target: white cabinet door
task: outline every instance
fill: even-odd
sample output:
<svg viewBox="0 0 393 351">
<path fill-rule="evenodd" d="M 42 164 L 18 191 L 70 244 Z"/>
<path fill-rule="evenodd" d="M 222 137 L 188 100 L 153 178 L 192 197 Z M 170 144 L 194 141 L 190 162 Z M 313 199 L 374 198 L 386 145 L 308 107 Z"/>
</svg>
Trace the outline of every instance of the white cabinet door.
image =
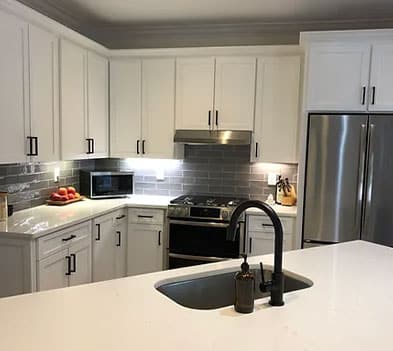
<svg viewBox="0 0 393 351">
<path fill-rule="evenodd" d="M 141 60 L 128 60 L 114 60 L 110 62 L 110 153 L 111 157 L 134 157 L 141 154 L 141 144 L 140 140 L 141 132 Z"/>
<path fill-rule="evenodd" d="M 133 275 L 159 271 L 163 269 L 163 227 L 155 225 L 129 224 L 128 228 L 127 259 L 127 275 Z"/>
<path fill-rule="evenodd" d="M 26 161 L 26 139 L 28 128 L 28 105 L 27 66 L 27 25 L 16 18 L 10 15 L 0 12 L 0 45 L 1 49 L 0 62 L 0 123 L 1 127 L 0 148 L 0 163 L 7 163 L 22 162 Z"/>
<path fill-rule="evenodd" d="M 73 286 L 92 282 L 92 264 L 91 253 L 92 249 L 90 240 L 85 240 L 74 244 L 69 248 L 69 252 L 71 259 L 71 274 L 69 277 L 69 286 Z"/>
<path fill-rule="evenodd" d="M 86 51 L 70 42 L 63 40 L 61 42 L 60 68 L 61 76 L 61 141 L 62 159 L 65 160 L 87 158 L 88 145 L 86 139 L 86 113 L 86 95 L 87 91 L 86 82 Z"/>
<path fill-rule="evenodd" d="M 251 159 L 255 161 L 266 162 L 297 163 L 297 145 L 299 106 L 300 64 L 300 56 L 283 56 L 281 57 L 264 57 L 258 58 L 255 125 L 255 142 L 252 147 Z"/>
<path fill-rule="evenodd" d="M 38 150 L 34 150 L 39 155 L 31 157 L 34 161 L 55 161 L 59 160 L 59 111 L 58 64 L 58 39 L 52 34 L 32 25 L 29 25 L 29 61 L 30 75 L 29 80 L 30 84 L 30 107 L 31 129 L 30 136 L 37 137 Z"/>
<path fill-rule="evenodd" d="M 256 57 L 222 57 L 216 59 L 215 89 L 214 118 L 214 128 L 222 130 L 246 130 L 253 131 L 254 123 L 255 93 L 256 65 Z"/>
<path fill-rule="evenodd" d="M 393 45 L 374 45 L 372 51 L 371 74 L 370 78 L 369 111 L 393 111 Z"/>
<path fill-rule="evenodd" d="M 114 223 L 112 214 L 107 214 L 109 215 L 101 216 L 93 221 L 93 240 L 92 238 L 93 246 L 93 281 L 100 281 L 112 279 L 116 277 L 115 266 L 116 257 Z"/>
<path fill-rule="evenodd" d="M 356 111 L 367 111 L 367 91 L 369 75 L 370 53 L 371 49 L 369 44 L 354 44 L 344 43 L 342 44 L 325 44 L 315 45 L 310 48 L 308 60 L 307 105 L 307 110 Z"/>
<path fill-rule="evenodd" d="M 127 264 L 127 260 L 126 262 L 127 256 L 127 222 L 124 218 L 124 220 L 118 222 L 115 226 L 115 233 L 116 237 L 115 242 L 116 240 L 115 247 L 115 278 L 120 278 L 126 276 Z"/>
<path fill-rule="evenodd" d="M 108 81 L 108 59 L 91 52 L 88 52 L 87 79 L 87 87 L 88 97 L 87 101 L 88 107 L 88 138 L 93 139 L 94 147 L 94 152 L 90 157 L 95 158 L 108 157 L 109 135 L 108 98 L 109 100 Z"/>
<path fill-rule="evenodd" d="M 173 158 L 174 154 L 174 122 L 175 118 L 174 113 L 175 91 L 175 63 L 174 59 L 168 59 L 147 59 L 142 62 L 142 149 L 143 155 L 153 158 Z"/>
<path fill-rule="evenodd" d="M 68 262 L 69 258 L 68 249 L 65 249 L 48 257 L 39 261 L 38 264 L 37 281 L 37 287 L 38 291 L 59 288 L 67 287 L 69 283 L 69 275 L 67 275 L 68 271 Z"/>
<path fill-rule="evenodd" d="M 176 129 L 186 129 L 207 130 L 213 128 L 213 112 L 214 86 L 214 78 L 215 62 L 214 58 L 180 58 L 176 60 Z"/>
</svg>

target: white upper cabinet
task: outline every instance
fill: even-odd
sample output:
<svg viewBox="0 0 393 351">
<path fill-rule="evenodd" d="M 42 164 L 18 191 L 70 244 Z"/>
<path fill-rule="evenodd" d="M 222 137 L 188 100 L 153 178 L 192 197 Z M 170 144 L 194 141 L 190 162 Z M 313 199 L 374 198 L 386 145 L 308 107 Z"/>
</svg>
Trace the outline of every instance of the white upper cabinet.
<svg viewBox="0 0 393 351">
<path fill-rule="evenodd" d="M 215 130 L 253 130 L 254 119 L 256 66 L 256 59 L 252 57 L 220 57 L 218 58 L 185 58 L 177 59 L 176 90 L 176 129 Z"/>
<path fill-rule="evenodd" d="M 108 156 L 108 96 L 108 67 L 106 59 L 90 52 L 66 40 L 61 40 L 60 68 L 61 76 L 61 141 L 62 157 L 64 160 L 103 157 Z"/>
<path fill-rule="evenodd" d="M 108 157 L 109 147 L 109 115 L 108 117 L 109 108 L 108 71 L 108 59 L 91 52 L 88 52 L 87 57 L 88 61 L 87 68 L 88 72 L 87 76 L 88 114 L 87 138 L 92 140 L 91 141 L 93 149 L 92 151 L 95 158 L 104 157 Z"/>
<path fill-rule="evenodd" d="M 214 58 L 178 58 L 176 62 L 176 129 L 185 129 L 206 130 L 213 128 L 214 82 L 215 62 Z"/>
<path fill-rule="evenodd" d="M 387 45 L 377 44 L 372 47 L 371 72 L 370 79 L 369 102 L 369 111 L 393 111 L 393 44 Z"/>
<path fill-rule="evenodd" d="M 27 46 L 27 25 L 13 16 L 0 12 L 0 45 L 1 49 L 0 62 L 0 123 L 1 127 L 0 148 L 0 163 L 6 163 L 21 162 L 26 161 L 26 138 L 28 135 L 28 91 L 26 83 L 28 77 Z"/>
<path fill-rule="evenodd" d="M 297 145 L 299 106 L 300 73 L 301 61 L 300 56 L 286 56 L 262 57 L 258 58 L 257 69 L 258 74 L 257 79 L 255 125 L 254 142 L 251 149 L 251 160 L 262 162 L 270 162 L 297 163 Z"/>
<path fill-rule="evenodd" d="M 367 92 L 369 75 L 370 55 L 371 46 L 367 44 L 359 44 L 344 43 L 340 44 L 316 44 L 311 46 L 308 59 L 307 110 L 354 111 L 367 111 Z"/>
<path fill-rule="evenodd" d="M 141 143 L 140 138 L 141 132 L 142 88 L 141 81 L 142 77 L 141 66 L 141 60 L 126 59 L 128 60 L 114 60 L 110 62 L 110 153 L 111 157 L 134 157 L 141 153 Z"/>
<path fill-rule="evenodd" d="M 87 131 L 87 117 L 86 96 L 87 92 L 86 75 L 86 53 L 84 49 L 68 41 L 61 40 L 61 57 L 60 61 L 61 75 L 61 141 L 62 159 L 66 160 L 73 159 L 82 159 L 88 157 L 88 143 L 86 139 Z"/>
<path fill-rule="evenodd" d="M 111 145 L 110 151 L 111 157 L 140 157 L 163 158 L 173 158 L 175 150 L 173 139 L 174 130 L 175 70 L 175 60 L 170 58 L 139 60 L 135 59 L 113 60 L 110 64 L 110 99 L 111 111 L 110 115 Z"/>
<path fill-rule="evenodd" d="M 224 57 L 216 59 L 215 93 L 214 114 L 214 128 L 221 130 L 247 130 L 252 131 L 254 123 L 255 89 L 256 69 L 256 59 L 253 57 Z"/>
<path fill-rule="evenodd" d="M 32 25 L 29 25 L 29 76 L 30 96 L 30 120 L 31 120 L 29 137 L 32 137 L 33 153 L 32 160 L 41 161 L 54 161 L 59 160 L 59 106 L 58 67 L 58 39 L 52 34 Z"/>
<path fill-rule="evenodd" d="M 174 153 L 174 144 L 173 140 L 174 136 L 175 72 L 175 63 L 174 59 L 149 59 L 142 62 L 142 75 L 143 79 L 142 88 L 142 154 L 154 158 L 172 158 Z"/>
</svg>

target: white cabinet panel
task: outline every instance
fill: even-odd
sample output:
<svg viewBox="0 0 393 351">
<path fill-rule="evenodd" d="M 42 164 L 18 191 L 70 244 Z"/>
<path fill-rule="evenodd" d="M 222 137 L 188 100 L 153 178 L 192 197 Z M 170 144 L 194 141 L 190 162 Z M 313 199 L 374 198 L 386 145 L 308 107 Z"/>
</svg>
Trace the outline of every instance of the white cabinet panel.
<svg viewBox="0 0 393 351">
<path fill-rule="evenodd" d="M 87 86 L 88 97 L 87 101 L 88 107 L 88 129 L 87 137 L 93 139 L 94 145 L 94 153 L 90 156 L 94 158 L 108 157 L 109 141 L 109 132 L 108 101 L 109 97 L 108 84 L 108 60 L 103 57 L 89 51 L 87 55 L 88 59 Z"/>
<path fill-rule="evenodd" d="M 0 44 L 1 48 L 0 63 L 0 123 L 1 127 L 0 148 L 0 163 L 10 163 L 26 161 L 26 139 L 28 128 L 28 87 L 26 83 L 28 78 L 27 63 L 27 25 L 16 18 L 10 15 L 0 12 Z"/>
<path fill-rule="evenodd" d="M 69 277 L 69 286 L 73 286 L 88 283 L 92 281 L 92 271 L 91 248 L 91 240 L 86 240 L 75 244 L 70 247 L 69 252 L 72 262 L 72 269 L 73 271 Z"/>
<path fill-rule="evenodd" d="M 252 161 L 267 162 L 297 163 L 297 147 L 299 104 L 300 70 L 300 56 L 283 56 L 281 57 L 262 57 L 258 58 L 255 125 L 255 141 L 253 144 L 251 157 Z"/>
<path fill-rule="evenodd" d="M 86 82 L 86 54 L 85 50 L 67 41 L 61 40 L 61 57 L 60 61 L 61 81 L 61 143 L 62 157 L 64 160 L 75 159 L 82 159 L 88 157 L 87 153 L 88 149 L 86 138 L 86 128 L 87 130 L 86 119 L 87 114 L 86 107 L 86 95 L 87 91 Z"/>
<path fill-rule="evenodd" d="M 176 129 L 187 129 L 206 130 L 211 128 L 213 124 L 213 117 L 214 81 L 214 73 L 215 69 L 214 58 L 179 58 L 176 62 Z M 209 111 L 211 116 L 209 125 Z"/>
<path fill-rule="evenodd" d="M 256 59 L 253 57 L 223 57 L 216 59 L 215 96 L 214 111 L 215 109 L 214 122 L 214 128 L 222 130 L 253 130 L 254 122 L 255 94 L 256 64 Z"/>
<path fill-rule="evenodd" d="M 372 51 L 371 73 L 370 78 L 369 111 L 393 111 L 393 45 L 374 45 Z"/>
<path fill-rule="evenodd" d="M 137 156 L 137 144 L 139 140 L 139 151 L 141 151 L 140 139 L 141 131 L 141 106 L 142 102 L 141 93 L 141 81 L 142 77 L 141 72 L 141 60 L 130 60 L 119 60 L 111 61 L 110 66 L 110 147 L 110 151 L 111 157 L 132 157 Z"/>
<path fill-rule="evenodd" d="M 307 96 L 307 110 L 317 110 L 366 111 L 367 107 L 367 94 L 364 93 L 368 86 L 370 57 L 371 46 L 367 44 L 356 44 L 345 43 L 341 44 L 324 44 L 311 46 L 309 56 Z"/>
<path fill-rule="evenodd" d="M 142 94 L 142 140 L 143 154 L 152 158 L 172 158 L 174 155 L 174 144 L 173 140 L 174 134 L 174 122 L 175 118 L 174 114 L 175 84 L 175 59 L 148 59 L 142 61 L 142 76 L 143 81 L 142 85 L 143 89 Z"/>
<path fill-rule="evenodd" d="M 67 255 L 68 257 L 68 248 L 39 261 L 38 266 L 38 272 L 37 276 L 38 282 L 37 287 L 39 291 L 51 289 L 67 287 L 69 283 L 69 276 L 65 274 L 68 272 Z"/>
<path fill-rule="evenodd" d="M 129 224 L 128 227 L 127 275 L 133 275 L 159 271 L 163 269 L 163 227 L 158 225 L 134 224 Z"/>
</svg>

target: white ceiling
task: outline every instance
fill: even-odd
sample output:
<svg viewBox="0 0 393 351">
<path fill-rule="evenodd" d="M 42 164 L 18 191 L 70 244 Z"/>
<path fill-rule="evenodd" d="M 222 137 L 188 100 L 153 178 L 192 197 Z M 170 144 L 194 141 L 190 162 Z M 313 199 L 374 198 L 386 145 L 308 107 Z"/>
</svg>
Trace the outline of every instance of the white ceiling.
<svg viewBox="0 0 393 351">
<path fill-rule="evenodd" d="M 20 0 L 26 3 L 39 4 L 43 7 L 53 6 L 63 10 L 71 15 L 97 25 L 144 25 L 190 23 L 210 23 L 214 22 L 227 23 L 254 21 L 261 22 L 286 22 L 335 21 L 365 19 L 384 19 L 393 17 L 393 5 L 392 0 Z"/>
</svg>

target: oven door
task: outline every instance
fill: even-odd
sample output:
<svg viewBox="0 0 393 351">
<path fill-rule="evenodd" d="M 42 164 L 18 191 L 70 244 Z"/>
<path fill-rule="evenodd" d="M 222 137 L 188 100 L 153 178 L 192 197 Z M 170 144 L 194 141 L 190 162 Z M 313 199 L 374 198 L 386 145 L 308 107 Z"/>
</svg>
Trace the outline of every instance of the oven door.
<svg viewBox="0 0 393 351">
<path fill-rule="evenodd" d="M 224 223 L 193 221 L 170 220 L 169 225 L 169 268 L 177 268 L 212 262 L 216 262 L 232 258 L 238 258 L 240 253 L 244 251 L 244 228 L 243 221 L 239 222 L 235 241 L 227 240 L 227 234 L 228 224 Z"/>
</svg>

